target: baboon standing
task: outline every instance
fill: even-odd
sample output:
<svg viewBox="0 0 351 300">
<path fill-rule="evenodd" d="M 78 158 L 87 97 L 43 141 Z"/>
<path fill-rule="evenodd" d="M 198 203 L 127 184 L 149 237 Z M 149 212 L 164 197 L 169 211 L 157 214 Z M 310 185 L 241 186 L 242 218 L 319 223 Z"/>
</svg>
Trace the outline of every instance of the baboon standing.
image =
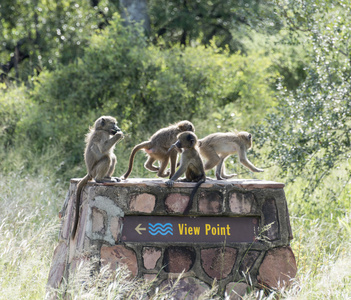
<svg viewBox="0 0 351 300">
<path fill-rule="evenodd" d="M 225 175 L 225 169 L 224 162 L 227 157 L 232 154 L 237 153 L 239 158 L 240 163 L 242 164 L 253 172 L 263 172 L 264 170 L 256 167 L 248 160 L 247 156 L 247 152 L 252 146 L 252 135 L 247 132 L 243 131 L 241 132 L 215 133 L 209 135 L 204 138 L 199 140 L 199 148 L 201 156 L 205 159 L 205 170 L 209 170 L 216 167 L 216 178 L 219 180 L 228 179 L 238 174 Z"/>
<path fill-rule="evenodd" d="M 130 156 L 129 163 L 129 167 L 127 171 L 123 176 L 122 179 L 127 179 L 129 176 L 132 170 L 134 158 L 137 152 L 142 149 L 146 152 L 148 158 L 144 165 L 146 169 L 152 172 L 157 172 L 157 176 L 162 177 L 173 176 L 176 166 L 177 154 L 177 150 L 168 151 L 172 144 L 176 142 L 178 134 L 185 131 L 195 131 L 194 125 L 190 122 L 185 120 L 161 129 L 151 136 L 150 140 L 141 143 L 135 146 L 132 151 Z M 165 171 L 170 159 L 171 167 L 170 171 Z M 160 163 L 160 166 L 154 166 L 153 164 L 157 159 Z"/>
</svg>

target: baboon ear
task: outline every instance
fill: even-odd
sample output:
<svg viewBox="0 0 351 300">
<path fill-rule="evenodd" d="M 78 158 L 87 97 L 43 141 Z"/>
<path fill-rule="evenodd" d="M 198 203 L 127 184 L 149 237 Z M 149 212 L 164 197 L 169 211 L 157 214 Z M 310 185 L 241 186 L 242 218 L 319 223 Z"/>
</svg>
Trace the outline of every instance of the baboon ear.
<svg viewBox="0 0 351 300">
<path fill-rule="evenodd" d="M 104 126 L 105 126 L 105 119 L 103 117 L 101 120 L 101 125 Z"/>
<path fill-rule="evenodd" d="M 249 132 L 248 136 L 248 140 L 251 140 L 252 136 Z"/>
</svg>

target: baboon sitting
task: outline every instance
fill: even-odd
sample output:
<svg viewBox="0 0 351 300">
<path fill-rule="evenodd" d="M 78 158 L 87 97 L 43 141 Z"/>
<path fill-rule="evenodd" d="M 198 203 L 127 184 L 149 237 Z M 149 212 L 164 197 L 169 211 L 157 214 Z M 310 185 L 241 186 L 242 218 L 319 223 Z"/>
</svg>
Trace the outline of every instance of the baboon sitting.
<svg viewBox="0 0 351 300">
<path fill-rule="evenodd" d="M 181 153 L 180 164 L 179 168 L 176 172 L 166 183 L 167 187 L 172 187 L 174 183 L 181 175 L 185 173 L 185 178 L 180 181 L 186 182 L 197 182 L 190 196 L 189 203 L 185 212 L 189 211 L 192 205 L 194 197 L 199 187 L 202 183 L 206 181 L 205 169 L 201 158 L 199 153 L 197 149 L 197 138 L 195 134 L 191 132 L 184 132 L 180 134 L 179 133 L 177 142 L 170 147 L 169 151 L 172 151 L 174 149 Z"/>
<path fill-rule="evenodd" d="M 117 125 L 116 119 L 110 116 L 102 116 L 95 121 L 94 127 L 92 127 L 86 136 L 85 140 L 86 144 L 84 155 L 85 162 L 87 169 L 87 175 L 77 184 L 76 201 L 76 212 L 74 226 L 72 232 L 72 238 L 75 237 L 79 219 L 80 199 L 81 191 L 88 181 L 95 179 L 95 181 L 99 183 L 110 182 L 117 182 L 121 180 L 115 177 L 111 177 L 115 169 L 117 159 L 113 151 L 117 142 L 124 137 L 123 133 Z"/>
</svg>

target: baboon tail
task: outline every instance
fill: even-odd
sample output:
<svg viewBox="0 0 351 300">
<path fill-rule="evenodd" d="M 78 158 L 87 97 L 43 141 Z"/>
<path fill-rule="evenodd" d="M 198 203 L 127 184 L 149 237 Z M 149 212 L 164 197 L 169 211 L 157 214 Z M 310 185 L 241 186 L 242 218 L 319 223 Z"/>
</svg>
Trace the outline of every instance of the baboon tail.
<svg viewBox="0 0 351 300">
<path fill-rule="evenodd" d="M 146 141 L 142 143 L 135 146 L 132 151 L 129 160 L 129 166 L 127 172 L 120 178 L 123 180 L 124 180 L 128 178 L 132 170 L 133 166 L 134 158 L 137 152 L 142 149 L 148 148 L 150 143 L 148 142 L 150 141 Z"/>
<path fill-rule="evenodd" d="M 206 177 L 204 174 L 204 177 L 197 182 L 190 196 L 188 205 L 187 206 L 187 207 L 184 212 L 185 214 L 189 212 L 192 206 L 194 197 L 197 191 L 201 184 L 205 182 L 206 181 Z"/>
<path fill-rule="evenodd" d="M 76 211 L 75 215 L 74 226 L 72 230 L 71 237 L 73 240 L 75 237 L 78 225 L 79 219 L 80 202 L 81 194 L 83 188 L 87 183 L 88 181 L 92 179 L 91 175 L 87 174 L 84 178 L 82 178 L 80 182 L 77 184 L 76 197 Z"/>
</svg>

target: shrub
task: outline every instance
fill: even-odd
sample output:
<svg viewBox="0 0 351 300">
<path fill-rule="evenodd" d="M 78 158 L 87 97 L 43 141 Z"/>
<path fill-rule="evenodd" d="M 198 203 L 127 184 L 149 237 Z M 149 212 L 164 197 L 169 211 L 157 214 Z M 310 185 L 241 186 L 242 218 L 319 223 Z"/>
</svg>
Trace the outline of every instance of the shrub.
<svg viewBox="0 0 351 300">
<path fill-rule="evenodd" d="M 53 145 L 63 150 L 66 156 L 64 165 L 71 166 L 81 161 L 84 144 L 84 135 L 97 117 L 104 114 L 113 115 L 117 118 L 123 131 L 128 134 L 125 140 L 127 149 L 147 138 L 157 129 L 183 119 L 196 120 L 210 120 L 209 124 L 197 131 L 200 135 L 211 127 L 214 119 L 213 112 L 217 111 L 217 107 L 227 106 L 226 112 L 232 110 L 243 120 L 251 120 L 246 116 L 263 109 L 271 102 L 271 82 L 276 80 L 276 74 L 270 75 L 270 60 L 259 53 L 243 56 L 239 53 L 232 54 L 215 46 L 208 47 L 200 46 L 184 48 L 176 46 L 171 49 L 163 49 L 161 40 L 160 45 L 148 45 L 145 38 L 141 33 L 122 26 L 119 17 L 115 16 L 114 22 L 103 32 L 92 37 L 83 57 L 75 62 L 51 72 L 47 71 L 41 73 L 30 96 L 32 109 L 18 121 L 15 133 L 17 138 L 21 143 L 28 138 L 31 142 L 28 150 L 39 152 Z M 129 151 L 124 151 L 125 161 Z"/>
</svg>

